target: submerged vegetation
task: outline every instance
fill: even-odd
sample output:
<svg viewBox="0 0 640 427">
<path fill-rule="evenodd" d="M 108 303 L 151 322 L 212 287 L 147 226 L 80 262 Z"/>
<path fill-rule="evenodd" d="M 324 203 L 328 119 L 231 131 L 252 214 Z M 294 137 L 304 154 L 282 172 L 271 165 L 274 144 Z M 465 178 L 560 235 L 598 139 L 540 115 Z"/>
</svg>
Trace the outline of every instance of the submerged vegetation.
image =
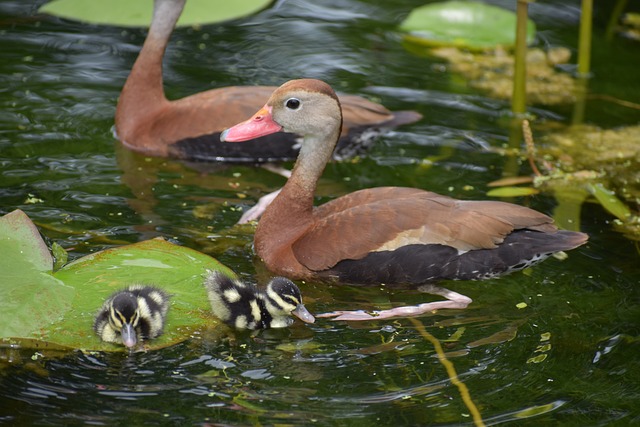
<svg viewBox="0 0 640 427">
<path fill-rule="evenodd" d="M 471 88 L 477 89 L 489 96 L 500 99 L 511 99 L 513 92 L 514 58 L 510 52 L 502 48 L 498 48 L 481 52 L 472 52 L 453 47 L 443 47 L 430 50 L 432 55 L 444 59 L 449 63 L 448 68 L 453 72 L 463 77 Z M 557 69 L 556 65 L 568 63 L 571 57 L 569 49 L 562 47 L 556 47 L 545 51 L 538 48 L 530 49 L 527 54 L 527 66 L 526 71 L 527 77 L 526 92 L 527 100 L 533 104 L 540 105 L 550 105 L 571 103 L 575 101 L 576 82 L 574 78 L 570 75 Z"/>
<path fill-rule="evenodd" d="M 638 214 L 640 207 L 640 132 L 640 126 L 632 126 L 615 129 L 603 129 L 590 125 L 576 125 L 559 132 L 551 133 L 542 138 L 539 153 L 543 164 L 552 179 L 537 179 L 537 183 L 542 189 L 558 187 L 558 183 L 553 184 L 557 176 L 563 177 L 561 187 L 566 187 L 568 182 L 572 183 L 574 195 L 584 193 L 594 196 L 596 200 L 616 218 L 615 227 L 631 239 L 640 240 L 640 218 Z"/>
</svg>

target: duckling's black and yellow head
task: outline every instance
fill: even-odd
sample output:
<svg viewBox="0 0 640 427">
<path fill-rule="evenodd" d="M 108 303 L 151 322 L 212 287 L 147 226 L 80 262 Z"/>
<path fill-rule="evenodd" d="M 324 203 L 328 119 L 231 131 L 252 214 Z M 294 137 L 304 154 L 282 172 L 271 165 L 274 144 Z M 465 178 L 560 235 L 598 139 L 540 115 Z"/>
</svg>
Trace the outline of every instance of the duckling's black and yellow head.
<svg viewBox="0 0 640 427">
<path fill-rule="evenodd" d="M 169 296 L 162 290 L 152 286 L 144 285 L 133 285 L 125 289 L 112 294 L 104 303 L 94 322 L 94 329 L 103 341 L 123 344 L 127 347 L 132 348 L 140 341 L 155 338 L 162 334 L 167 311 L 169 307 Z"/>
<path fill-rule="evenodd" d="M 299 288 L 291 281 L 282 277 L 273 278 L 267 286 L 266 291 L 262 291 L 254 285 L 242 283 L 241 281 L 231 279 L 223 274 L 216 271 L 208 271 L 204 283 L 212 309 L 213 314 L 228 324 L 239 329 L 255 329 L 278 328 L 286 327 L 292 324 L 293 320 L 288 316 L 293 315 L 308 323 L 313 323 L 315 319 L 304 306 Z"/>
</svg>

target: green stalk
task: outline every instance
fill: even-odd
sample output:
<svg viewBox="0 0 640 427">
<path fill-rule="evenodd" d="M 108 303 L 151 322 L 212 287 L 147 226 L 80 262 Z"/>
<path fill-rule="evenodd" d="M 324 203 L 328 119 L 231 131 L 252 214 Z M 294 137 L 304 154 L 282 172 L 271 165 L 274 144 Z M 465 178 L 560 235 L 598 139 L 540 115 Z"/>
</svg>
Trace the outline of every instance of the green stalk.
<svg viewBox="0 0 640 427">
<path fill-rule="evenodd" d="M 627 4 L 627 0 L 618 0 L 611 14 L 607 27 L 605 35 L 605 39 L 609 42 L 612 40 L 617 24 L 617 23 Z"/>
<path fill-rule="evenodd" d="M 578 74 L 582 76 L 587 76 L 590 71 L 591 41 L 593 6 L 593 0 L 582 0 L 580 25 L 579 34 L 578 57 Z"/>
<path fill-rule="evenodd" d="M 515 115 L 523 115 L 526 111 L 526 66 L 527 44 L 527 22 L 528 6 L 529 0 L 518 0 L 516 13 L 517 15 L 516 41 L 514 59 L 514 77 L 512 103 L 512 110 Z"/>
</svg>

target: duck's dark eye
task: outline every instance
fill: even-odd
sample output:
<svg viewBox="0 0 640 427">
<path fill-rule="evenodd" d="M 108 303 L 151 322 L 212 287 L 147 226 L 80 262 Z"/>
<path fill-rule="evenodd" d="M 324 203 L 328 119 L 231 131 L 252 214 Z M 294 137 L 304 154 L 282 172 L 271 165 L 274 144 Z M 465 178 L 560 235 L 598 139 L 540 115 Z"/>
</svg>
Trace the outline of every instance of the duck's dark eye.
<svg viewBox="0 0 640 427">
<path fill-rule="evenodd" d="M 300 107 L 301 103 L 299 99 L 295 98 L 291 98 L 286 101 L 285 106 L 289 109 L 293 110 L 297 110 Z"/>
<path fill-rule="evenodd" d="M 299 302 L 294 296 L 288 295 L 284 295 L 282 296 L 284 301 L 294 306 L 299 304 Z"/>
</svg>

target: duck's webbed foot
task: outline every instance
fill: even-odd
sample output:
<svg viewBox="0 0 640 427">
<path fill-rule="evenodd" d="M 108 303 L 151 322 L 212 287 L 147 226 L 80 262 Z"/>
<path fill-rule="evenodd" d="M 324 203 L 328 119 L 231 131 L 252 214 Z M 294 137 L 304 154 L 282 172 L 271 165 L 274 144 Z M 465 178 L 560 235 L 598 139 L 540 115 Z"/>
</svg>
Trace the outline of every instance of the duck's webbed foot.
<svg viewBox="0 0 640 427">
<path fill-rule="evenodd" d="M 445 297 L 448 301 L 439 301 L 420 304 L 416 306 L 406 306 L 385 310 L 368 312 L 363 310 L 349 311 L 336 311 L 327 313 L 323 313 L 316 316 L 322 318 L 334 318 L 331 320 L 352 321 L 374 320 L 383 319 L 416 316 L 420 315 L 441 309 L 465 309 L 473 300 L 466 296 L 450 290 L 432 285 L 424 285 L 420 290 Z"/>
</svg>

